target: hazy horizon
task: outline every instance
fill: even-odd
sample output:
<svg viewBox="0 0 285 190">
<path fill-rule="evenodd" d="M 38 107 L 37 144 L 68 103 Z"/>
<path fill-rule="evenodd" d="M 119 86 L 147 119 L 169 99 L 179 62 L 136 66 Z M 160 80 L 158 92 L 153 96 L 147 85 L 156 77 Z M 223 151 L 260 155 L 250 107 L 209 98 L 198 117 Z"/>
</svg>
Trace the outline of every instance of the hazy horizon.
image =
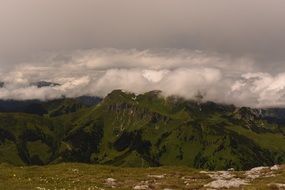
<svg viewBox="0 0 285 190">
<path fill-rule="evenodd" d="M 200 0 L 179 0 L 173 1 L 167 0 L 145 1 L 121 0 L 117 1 L 105 0 L 84 0 L 78 1 L 62 0 L 58 1 L 54 0 L 47 1 L 41 0 L 5 0 L 0 2 L 0 81 L 5 82 L 4 88 L 0 88 L 0 99 L 51 99 L 60 97 L 64 95 L 70 97 L 85 95 L 103 96 L 115 89 L 123 89 L 137 93 L 141 93 L 152 90 L 161 90 L 167 95 L 177 95 L 187 98 L 191 98 L 199 91 L 204 92 L 206 100 L 239 105 L 256 107 L 285 106 L 285 24 L 283 20 L 285 16 L 285 2 L 280 0 L 265 1 L 255 0 L 218 0 L 214 1 Z M 31 82 L 42 81 L 58 82 L 61 86 L 38 88 L 28 86 Z"/>
</svg>

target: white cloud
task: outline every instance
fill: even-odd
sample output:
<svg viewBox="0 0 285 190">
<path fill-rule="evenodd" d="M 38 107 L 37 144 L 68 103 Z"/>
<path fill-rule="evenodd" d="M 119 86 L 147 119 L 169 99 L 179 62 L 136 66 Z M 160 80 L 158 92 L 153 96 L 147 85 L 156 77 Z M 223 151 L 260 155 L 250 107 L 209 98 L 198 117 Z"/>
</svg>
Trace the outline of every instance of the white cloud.
<svg viewBox="0 0 285 190">
<path fill-rule="evenodd" d="M 206 100 L 240 105 L 260 107 L 267 106 L 285 106 L 285 73 L 273 74 L 261 72 L 254 60 L 246 57 L 234 58 L 221 54 L 197 51 L 169 49 L 157 50 L 147 50 L 141 51 L 133 49 L 129 50 L 107 49 L 93 49 L 95 50 L 78 51 L 66 53 L 52 54 L 47 55 L 29 63 L 22 63 L 13 68 L 1 70 L 0 81 L 5 82 L 5 87 L 0 90 L 0 98 L 5 99 L 49 99 L 58 98 L 64 95 L 70 97 L 85 95 L 89 95 L 104 96 L 114 89 L 121 89 L 141 93 L 152 90 L 162 90 L 165 95 L 178 95 L 188 98 L 192 98 L 199 91 L 204 92 Z M 28 84 L 43 80 L 62 84 L 60 86 L 37 88 Z"/>
<path fill-rule="evenodd" d="M 142 73 L 143 77 L 144 77 L 151 82 L 157 83 L 155 82 L 160 82 L 169 71 L 167 70 L 143 70 Z"/>
<path fill-rule="evenodd" d="M 235 100 L 241 104 L 250 104 L 259 107 L 264 107 L 285 106 L 285 73 L 281 73 L 275 76 L 268 73 L 248 73 L 241 76 L 241 79 L 235 82 L 232 87 L 231 92 L 228 96 L 232 96 Z"/>
</svg>

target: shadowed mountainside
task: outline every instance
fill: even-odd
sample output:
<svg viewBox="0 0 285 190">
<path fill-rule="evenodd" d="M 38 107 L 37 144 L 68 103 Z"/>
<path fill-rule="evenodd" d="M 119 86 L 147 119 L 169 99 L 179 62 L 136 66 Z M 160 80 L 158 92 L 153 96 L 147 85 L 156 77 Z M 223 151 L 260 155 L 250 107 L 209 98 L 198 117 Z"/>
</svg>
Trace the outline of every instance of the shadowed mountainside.
<svg viewBox="0 0 285 190">
<path fill-rule="evenodd" d="M 115 90 L 103 99 L 77 98 L 73 99 L 67 98 L 45 102 L 36 101 L 35 104 L 29 104 L 31 110 L 42 110 L 40 114 L 19 110 L 15 113 L 0 113 L 0 162 L 6 162 L 17 165 L 45 164 L 63 162 L 77 162 L 139 167 L 172 165 L 205 168 L 212 170 L 232 168 L 241 170 L 263 165 L 272 165 L 285 162 L 285 128 L 282 123 L 283 115 L 281 109 L 269 109 L 263 110 L 247 108 L 239 108 L 232 105 L 217 104 L 212 102 L 200 102 L 190 101 L 177 97 L 162 97 L 159 91 L 154 91 L 139 95 Z"/>
</svg>

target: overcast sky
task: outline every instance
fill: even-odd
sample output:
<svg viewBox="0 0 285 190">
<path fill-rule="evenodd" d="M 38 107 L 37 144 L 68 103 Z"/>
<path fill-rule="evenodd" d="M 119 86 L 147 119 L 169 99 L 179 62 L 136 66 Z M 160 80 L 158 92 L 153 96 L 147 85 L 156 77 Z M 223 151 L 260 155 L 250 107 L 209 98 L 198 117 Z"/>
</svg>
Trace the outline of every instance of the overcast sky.
<svg viewBox="0 0 285 190">
<path fill-rule="evenodd" d="M 285 0 L 279 0 L 20 0 L 0 0 L 0 66 L 1 78 L 8 83 L 16 83 L 14 75 L 21 75 L 22 81 L 36 80 L 41 77 L 48 80 L 58 80 L 63 77 L 67 78 L 82 77 L 83 73 L 90 73 L 89 77 L 92 82 L 97 72 L 106 72 L 112 69 L 125 69 L 128 73 L 137 69 L 139 73 L 144 73 L 146 69 L 162 73 L 188 69 L 193 70 L 197 73 L 197 64 L 204 69 L 217 69 L 221 81 L 226 82 L 232 81 L 228 88 L 223 91 L 223 95 L 213 95 L 215 100 L 230 102 L 245 102 L 254 105 L 283 105 L 283 86 L 278 81 L 278 92 L 270 92 L 279 96 L 273 103 L 265 103 L 263 99 L 254 94 L 262 92 L 247 92 L 246 98 L 239 100 L 234 100 L 233 95 L 225 95 L 233 88 L 237 88 L 238 81 L 249 81 L 243 86 L 257 84 L 251 80 L 261 77 L 263 81 L 265 76 L 275 80 L 285 72 Z M 59 65 L 69 68 L 76 67 L 72 74 L 59 71 L 54 78 L 48 78 L 50 70 Z M 45 67 L 45 72 L 41 74 L 25 76 L 27 68 L 41 68 Z M 135 90 L 140 91 L 151 89 L 155 87 L 165 89 L 162 85 L 152 83 Z M 7 98 L 11 97 L 17 98 L 18 94 L 13 94 L 11 88 L 1 96 Z M 179 94 L 184 95 L 197 88 L 192 86 L 182 86 L 188 91 Z M 123 85 L 127 90 L 133 90 L 127 82 Z M 191 77 L 186 77 L 188 82 L 196 84 Z M 160 61 L 166 62 L 170 60 L 174 63 L 163 65 Z M 98 57 L 106 66 L 98 65 Z M 123 86 L 122 85 L 114 85 L 106 90 Z M 92 65 L 92 69 L 86 67 L 87 62 Z M 273 88 L 269 84 L 261 89 Z M 162 77 L 160 82 L 167 81 Z M 111 52 L 106 48 L 114 48 Z M 147 59 L 148 67 L 144 66 Z M 251 79 L 245 79 L 244 75 Z M 81 65 L 77 63 L 81 60 Z"/>
</svg>

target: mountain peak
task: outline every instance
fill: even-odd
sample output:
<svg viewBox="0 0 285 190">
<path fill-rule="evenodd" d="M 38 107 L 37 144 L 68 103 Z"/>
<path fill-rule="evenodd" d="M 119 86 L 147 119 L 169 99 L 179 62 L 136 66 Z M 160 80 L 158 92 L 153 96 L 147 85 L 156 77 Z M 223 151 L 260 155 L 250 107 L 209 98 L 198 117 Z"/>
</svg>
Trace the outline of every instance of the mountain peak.
<svg viewBox="0 0 285 190">
<path fill-rule="evenodd" d="M 61 86 L 59 85 L 61 84 L 52 82 L 44 81 L 40 81 L 32 83 L 29 85 L 34 86 L 38 87 L 36 88 L 50 87 Z"/>
</svg>

